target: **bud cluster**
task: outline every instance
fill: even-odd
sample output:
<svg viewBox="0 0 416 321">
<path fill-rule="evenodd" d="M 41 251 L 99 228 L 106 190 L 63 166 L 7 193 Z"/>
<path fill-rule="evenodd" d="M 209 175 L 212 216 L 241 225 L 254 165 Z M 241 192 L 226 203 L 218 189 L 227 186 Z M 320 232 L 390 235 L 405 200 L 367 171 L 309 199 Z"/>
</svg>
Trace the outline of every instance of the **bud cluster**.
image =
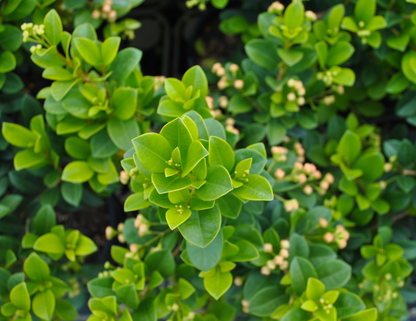
<svg viewBox="0 0 416 321">
<path fill-rule="evenodd" d="M 274 1 L 268 8 L 268 11 L 269 13 L 278 14 L 280 15 L 283 11 L 285 7 L 284 6 L 283 4 L 278 1 Z"/>
<path fill-rule="evenodd" d="M 222 63 L 216 62 L 212 67 L 211 71 L 219 77 L 221 77 L 217 85 L 220 90 L 223 90 L 228 87 L 232 86 L 239 91 L 243 91 L 244 87 L 244 80 L 240 78 L 242 78 L 242 72 L 237 64 L 230 64 L 228 67 L 229 72 L 231 73 L 232 77 L 230 77 L 227 75 L 225 67 L 220 64 Z"/>
<path fill-rule="evenodd" d="M 289 262 L 286 260 L 289 256 L 289 252 L 288 250 L 290 247 L 290 242 L 287 240 L 281 240 L 280 243 L 280 250 L 278 255 L 275 254 L 273 250 L 273 245 L 270 243 L 265 243 L 264 246 L 264 252 L 272 255 L 273 259 L 267 261 L 265 267 L 264 265 L 261 269 L 261 274 L 266 275 L 270 275 L 271 271 L 276 270 L 277 266 L 282 270 L 287 270 L 289 266 Z"/>
<path fill-rule="evenodd" d="M 235 123 L 235 119 L 231 118 L 227 118 L 225 122 L 226 126 L 226 130 L 233 133 L 237 135 L 241 134 L 240 133 L 238 129 L 234 127 Z"/>
<path fill-rule="evenodd" d="M 92 12 L 91 16 L 92 18 L 97 20 L 101 18 L 106 19 L 110 22 L 115 22 L 117 18 L 117 11 L 113 10 L 112 7 L 112 0 L 105 0 L 104 3 L 100 9 L 96 9 Z"/>
<path fill-rule="evenodd" d="M 330 243 L 336 243 L 339 249 L 344 249 L 347 245 L 347 241 L 349 240 L 350 236 L 349 232 L 347 231 L 343 225 L 337 225 L 334 232 L 333 233 L 329 232 L 326 233 L 323 238 L 324 238 L 325 242 Z"/>
<path fill-rule="evenodd" d="M 277 116 L 282 116 L 286 114 L 286 112 L 297 112 L 300 110 L 299 107 L 305 105 L 306 101 L 304 97 L 306 93 L 306 91 L 302 81 L 292 78 L 288 79 L 284 85 L 278 87 L 271 97 L 272 102 L 273 106 L 274 112 Z"/>
<path fill-rule="evenodd" d="M 134 222 L 134 227 L 138 229 L 138 234 L 141 238 L 142 237 L 148 233 L 149 229 L 149 225 L 150 225 L 146 218 L 141 214 L 138 214 Z"/>
</svg>

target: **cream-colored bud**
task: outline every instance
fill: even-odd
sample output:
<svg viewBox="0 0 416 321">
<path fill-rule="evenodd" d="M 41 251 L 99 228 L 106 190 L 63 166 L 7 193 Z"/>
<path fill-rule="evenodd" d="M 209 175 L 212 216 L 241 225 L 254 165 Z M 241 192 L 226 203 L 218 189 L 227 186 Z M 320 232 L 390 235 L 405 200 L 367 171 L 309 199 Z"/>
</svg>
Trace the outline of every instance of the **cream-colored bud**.
<svg viewBox="0 0 416 321">
<path fill-rule="evenodd" d="M 289 249 L 290 247 L 290 243 L 289 241 L 284 239 L 285 240 L 281 240 L 280 243 L 280 245 L 282 249 Z"/>
<path fill-rule="evenodd" d="M 276 263 L 275 265 L 274 261 L 270 260 L 268 261 L 267 262 L 267 266 L 270 270 L 274 270 L 276 267 Z"/>
<path fill-rule="evenodd" d="M 210 96 L 206 96 L 206 101 L 209 109 L 213 109 L 214 107 L 214 99 Z"/>
<path fill-rule="evenodd" d="M 302 174 L 299 175 L 299 183 L 302 184 L 306 183 L 307 179 L 306 175 L 302 173 Z"/>
<path fill-rule="evenodd" d="M 136 253 L 138 251 L 138 247 L 137 244 L 133 244 L 135 243 L 131 244 L 130 244 L 129 248 L 131 252 Z"/>
<path fill-rule="evenodd" d="M 241 305 L 244 307 L 249 307 L 250 304 L 249 301 L 243 299 L 241 302 Z"/>
<path fill-rule="evenodd" d="M 304 96 L 306 92 L 304 87 L 303 86 L 297 90 L 298 95 L 300 96 Z"/>
<path fill-rule="evenodd" d="M 306 102 L 304 97 L 300 97 L 297 99 L 297 103 L 299 106 L 303 106 L 305 103 Z"/>
<path fill-rule="evenodd" d="M 119 223 L 117 227 L 117 231 L 120 232 L 122 232 L 124 228 L 124 223 Z"/>
<path fill-rule="evenodd" d="M 326 191 L 329 189 L 329 183 L 326 181 L 322 181 L 320 184 L 320 188 Z"/>
<path fill-rule="evenodd" d="M 316 179 L 320 179 L 322 178 L 322 174 L 321 172 L 316 170 L 316 171 L 313 172 L 313 177 Z"/>
<path fill-rule="evenodd" d="M 296 100 L 296 96 L 295 93 L 292 92 L 287 95 L 287 99 L 289 102 L 294 101 Z"/>
<path fill-rule="evenodd" d="M 107 4 L 104 4 L 102 8 L 102 12 L 107 13 L 109 13 L 111 10 L 111 5 Z"/>
<path fill-rule="evenodd" d="M 221 67 L 217 69 L 216 73 L 218 77 L 220 77 L 224 76 L 226 71 L 225 72 L 225 68 Z"/>
<path fill-rule="evenodd" d="M 327 173 L 325 176 L 324 180 L 328 182 L 329 184 L 333 184 L 334 182 L 334 177 L 331 173 Z"/>
<path fill-rule="evenodd" d="M 279 179 L 280 179 L 284 178 L 286 174 L 285 173 L 282 169 L 280 169 L 280 168 L 276 170 L 274 174 L 275 177 Z"/>
<path fill-rule="evenodd" d="M 272 253 L 273 251 L 273 247 L 271 243 L 264 243 L 264 247 L 263 251 L 266 253 Z"/>
<path fill-rule="evenodd" d="M 343 249 L 347 246 L 347 242 L 346 240 L 343 240 L 339 241 L 338 245 L 339 249 Z"/>
<path fill-rule="evenodd" d="M 239 79 L 234 82 L 234 86 L 235 88 L 240 90 L 244 88 L 244 81 L 240 79 Z"/>
<path fill-rule="evenodd" d="M 303 190 L 303 192 L 307 195 L 311 195 L 313 193 L 313 189 L 310 185 L 306 185 Z"/>
<path fill-rule="evenodd" d="M 281 265 L 280 266 L 281 270 L 286 270 L 289 266 L 289 262 L 287 261 L 283 261 Z"/>
<path fill-rule="evenodd" d="M 213 74 L 214 73 L 217 73 L 218 69 L 222 67 L 222 66 L 218 61 L 217 63 L 213 63 L 215 64 L 213 65 L 211 70 Z"/>
<path fill-rule="evenodd" d="M 289 251 L 287 249 L 283 248 L 283 250 L 282 248 L 279 254 L 281 256 L 284 258 L 288 258 L 289 256 Z"/>
<path fill-rule="evenodd" d="M 221 96 L 220 98 L 219 96 L 218 103 L 219 101 L 219 106 L 224 109 L 228 107 L 229 101 L 227 97 L 225 96 Z"/>
<path fill-rule="evenodd" d="M 317 19 L 317 15 L 313 12 L 309 10 L 308 9 L 305 13 L 305 16 L 307 20 L 312 21 L 316 21 Z"/>
<path fill-rule="evenodd" d="M 125 243 L 125 238 L 123 234 L 118 234 L 118 239 L 120 243 Z"/>
<path fill-rule="evenodd" d="M 241 278 L 239 277 L 235 277 L 234 279 L 234 283 L 237 287 L 241 287 L 243 284 L 243 282 Z"/>
<path fill-rule="evenodd" d="M 332 243 L 334 239 L 334 235 L 332 233 L 328 232 L 324 235 L 324 240 L 328 243 Z"/>
<path fill-rule="evenodd" d="M 119 176 L 120 182 L 124 185 L 126 185 L 128 182 L 130 177 L 129 176 L 127 172 L 125 171 L 121 171 L 120 174 L 120 178 Z"/>
<path fill-rule="evenodd" d="M 270 13 L 281 13 L 284 9 L 284 5 L 277 1 L 275 1 L 269 6 L 268 11 Z"/>
<path fill-rule="evenodd" d="M 277 265 L 281 265 L 283 263 L 284 259 L 282 256 L 278 255 L 274 257 L 274 263 Z"/>
<path fill-rule="evenodd" d="M 328 221 L 326 219 L 322 218 L 319 219 L 319 224 L 322 228 L 326 228 L 328 225 Z"/>
<path fill-rule="evenodd" d="M 387 163 L 384 164 L 384 172 L 389 172 L 391 171 L 393 167 L 392 164 L 387 162 Z"/>
<path fill-rule="evenodd" d="M 99 19 L 101 15 L 100 11 L 96 10 L 94 10 L 91 14 L 92 19 L 98 20 Z"/>
<path fill-rule="evenodd" d="M 232 64 L 229 68 L 229 70 L 233 73 L 237 72 L 239 70 L 239 66 L 236 64 Z"/>
<path fill-rule="evenodd" d="M 139 236 L 141 237 L 147 234 L 147 233 L 149 229 L 147 225 L 143 224 L 141 225 L 140 225 L 138 233 Z"/>
<path fill-rule="evenodd" d="M 266 276 L 270 275 L 271 271 L 270 270 L 267 266 L 263 266 L 261 269 L 261 274 Z"/>
</svg>

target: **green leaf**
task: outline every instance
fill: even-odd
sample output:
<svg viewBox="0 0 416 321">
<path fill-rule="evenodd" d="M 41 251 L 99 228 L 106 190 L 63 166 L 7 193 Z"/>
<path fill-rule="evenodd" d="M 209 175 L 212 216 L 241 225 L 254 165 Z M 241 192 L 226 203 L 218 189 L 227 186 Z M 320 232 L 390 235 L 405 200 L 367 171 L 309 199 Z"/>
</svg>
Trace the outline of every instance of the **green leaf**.
<svg viewBox="0 0 416 321">
<path fill-rule="evenodd" d="M 401 61 L 401 69 L 403 73 L 406 77 L 409 80 L 414 83 L 416 83 L 416 52 L 411 50 L 409 51 L 403 55 L 403 57 Z"/>
<path fill-rule="evenodd" d="M 274 199 L 272 188 L 269 182 L 265 177 L 258 175 L 247 175 L 244 181 L 242 186 L 233 190 L 233 194 L 242 199 L 250 200 L 255 201 L 270 201 Z"/>
<path fill-rule="evenodd" d="M 148 298 L 147 298 L 140 302 L 138 309 L 133 312 L 133 319 L 127 320 L 120 320 L 123 321 L 141 320 L 146 321 L 157 321 L 156 307 L 155 306 L 154 299 Z"/>
<path fill-rule="evenodd" d="M 309 247 L 310 251 L 308 259 L 314 266 L 318 266 L 328 261 L 335 259 L 337 256 L 335 252 L 329 247 L 325 245 L 317 244 L 310 244 Z"/>
<path fill-rule="evenodd" d="M 58 318 L 65 321 L 69 321 L 74 320 L 78 318 L 78 313 L 77 311 L 71 303 L 63 299 L 57 299 L 56 301 L 54 314 L 55 313 L 56 314 Z"/>
<path fill-rule="evenodd" d="M 175 78 L 167 78 L 165 81 L 165 89 L 167 94 L 171 100 L 176 101 L 177 98 L 182 98 L 180 99 L 185 100 L 185 94 L 186 88 L 184 84 L 179 80 Z"/>
<path fill-rule="evenodd" d="M 358 23 L 362 21 L 367 25 L 374 16 L 376 11 L 376 1 L 374 0 L 359 0 L 356 4 L 354 8 L 354 17 L 356 22 Z"/>
<path fill-rule="evenodd" d="M 331 67 L 332 66 L 336 66 L 340 65 L 349 59 L 353 54 L 355 50 L 354 48 L 349 42 L 345 41 L 338 41 L 335 45 L 331 46 L 328 53 L 328 57 L 326 61 L 327 66 Z"/>
<path fill-rule="evenodd" d="M 106 66 L 110 65 L 116 57 L 118 50 L 120 45 L 121 39 L 120 37 L 108 37 L 103 43 L 101 47 L 101 53 L 102 63 Z"/>
<path fill-rule="evenodd" d="M 384 171 L 384 158 L 382 154 L 378 152 L 371 153 L 367 153 L 360 157 L 353 168 L 362 170 L 362 178 L 371 181 L 378 180 L 376 179 L 380 178 Z"/>
<path fill-rule="evenodd" d="M 162 250 L 160 251 L 152 252 L 147 255 L 144 261 L 148 266 L 151 271 L 158 271 L 165 278 L 169 278 L 174 274 L 175 268 L 175 262 L 171 251 L 167 250 Z"/>
<path fill-rule="evenodd" d="M 112 289 L 112 285 L 114 281 L 115 280 L 111 277 L 105 277 L 101 278 L 96 278 L 89 281 L 87 285 L 88 291 L 94 298 L 102 298 L 115 295 L 115 293 Z"/>
<path fill-rule="evenodd" d="M 304 19 L 304 7 L 302 3 L 303 2 L 299 2 L 295 1 L 290 4 L 286 9 L 284 15 L 284 23 L 286 27 L 290 30 L 294 30 L 302 26 Z"/>
<path fill-rule="evenodd" d="M 207 172 L 206 183 L 200 188 L 196 192 L 196 196 L 202 200 L 207 201 L 215 200 L 228 193 L 233 189 L 231 178 L 226 168 L 220 165 L 216 165 L 208 168 Z"/>
<path fill-rule="evenodd" d="M 317 273 L 311 263 L 307 259 L 300 257 L 295 257 L 290 264 L 290 272 L 292 283 L 293 288 L 296 294 L 300 295 L 305 291 L 307 287 L 307 283 L 309 278 L 316 278 L 318 277 Z"/>
<path fill-rule="evenodd" d="M 63 32 L 63 28 L 61 19 L 59 15 L 56 11 L 55 9 L 51 9 L 46 15 L 44 19 L 44 28 L 46 37 L 49 39 L 52 44 L 53 45 L 57 45 L 60 43 L 61 39 L 61 33 Z"/>
<path fill-rule="evenodd" d="M 306 293 L 307 298 L 314 301 L 319 301 L 319 300 L 325 292 L 325 286 L 322 282 L 315 278 L 310 277 L 307 282 Z"/>
<path fill-rule="evenodd" d="M 340 72 L 333 76 L 333 82 L 338 84 L 343 85 L 350 87 L 354 85 L 355 81 L 355 74 L 351 69 L 347 68 L 342 68 Z"/>
<path fill-rule="evenodd" d="M 115 90 L 112 96 L 111 102 L 113 106 L 115 116 L 122 120 L 126 120 L 132 118 L 136 112 L 137 108 L 137 104 L 138 90 L 131 88 L 126 88 L 120 87 Z"/>
<path fill-rule="evenodd" d="M 38 238 L 33 246 L 35 250 L 52 254 L 63 254 L 65 251 L 65 246 L 62 241 L 56 234 L 52 233 L 48 233 Z"/>
<path fill-rule="evenodd" d="M 339 153 L 342 159 L 351 165 L 356 159 L 359 155 L 361 151 L 361 140 L 359 136 L 355 133 L 350 130 L 347 130 L 342 137 L 338 145 L 337 150 Z"/>
<path fill-rule="evenodd" d="M 183 223 L 191 216 L 192 212 L 189 208 L 183 207 L 185 208 L 173 208 L 169 209 L 166 213 L 166 219 L 170 228 L 170 229 L 174 230 L 175 228 L 179 226 Z"/>
<path fill-rule="evenodd" d="M 218 233 L 212 242 L 206 247 L 202 249 L 187 242 L 187 252 L 190 260 L 193 265 L 198 269 L 202 271 L 207 271 L 215 267 L 220 261 L 222 253 L 223 243 L 223 238 L 222 233 Z"/>
<path fill-rule="evenodd" d="M 109 136 L 107 130 L 101 130 L 91 138 L 91 148 L 92 156 L 96 158 L 106 158 L 111 156 L 117 152 L 119 150 L 112 141 Z"/>
<path fill-rule="evenodd" d="M 211 136 L 209 142 L 209 166 L 221 165 L 225 167 L 229 173 L 234 168 L 235 158 L 234 153 L 230 145 L 224 140 L 215 136 Z"/>
<path fill-rule="evenodd" d="M 83 59 L 89 64 L 93 66 L 99 66 L 101 62 L 101 57 L 100 50 L 96 43 L 93 41 L 87 38 L 78 38 L 80 37 L 72 39 L 76 48 L 80 54 Z"/>
<path fill-rule="evenodd" d="M 343 261 L 339 260 L 334 260 L 329 262 L 322 264 L 316 268 L 316 270 L 320 280 L 324 283 L 327 290 L 331 290 L 339 288 L 343 286 L 348 282 L 351 277 L 351 266 Z"/>
<path fill-rule="evenodd" d="M 24 263 L 24 267 L 23 268 L 26 275 L 33 281 L 46 281 L 50 274 L 50 270 L 48 264 L 40 258 L 37 254 L 33 252 L 29 256 L 25 261 Z"/>
<path fill-rule="evenodd" d="M 34 296 L 32 309 L 35 315 L 44 320 L 51 320 L 53 313 L 55 309 L 55 297 L 52 291 L 48 289 L 47 290 L 43 292 L 39 292 Z"/>
<path fill-rule="evenodd" d="M 143 193 L 136 193 L 131 195 L 129 195 L 124 204 L 124 211 L 127 212 L 136 211 L 141 209 L 146 208 L 152 205 L 152 203 L 147 200 L 144 199 L 144 197 Z"/>
<path fill-rule="evenodd" d="M 278 307 L 288 303 L 289 299 L 289 294 L 286 294 L 283 287 L 273 285 L 269 285 L 265 287 L 254 293 L 250 300 L 249 313 L 259 317 L 266 317 L 271 315 L 276 309 Z"/>
<path fill-rule="evenodd" d="M 65 201 L 73 206 L 78 207 L 80 204 L 82 196 L 82 193 L 83 189 L 82 184 L 78 183 L 63 182 L 61 186 L 61 193 L 62 197 Z"/>
<path fill-rule="evenodd" d="M 109 79 L 111 80 L 115 80 L 118 84 L 122 84 L 125 79 L 129 76 L 131 72 L 136 69 L 142 57 L 142 51 L 135 48 L 127 48 L 120 51 L 117 55 L 113 62 L 112 62 L 110 70 L 113 72 Z"/>
<path fill-rule="evenodd" d="M 5 139 L 11 144 L 18 147 L 25 148 L 34 146 L 37 136 L 33 132 L 26 128 L 20 125 L 11 123 L 3 122 L 2 130 L 2 134 Z"/>
<path fill-rule="evenodd" d="M 289 257 L 289 261 L 293 260 L 293 258 L 297 256 L 299 257 L 308 258 L 309 256 L 309 248 L 308 244 L 304 238 L 298 234 L 294 233 L 296 234 L 291 235 L 290 240 L 290 245 L 289 252 L 290 256 Z"/>
<path fill-rule="evenodd" d="M 154 185 L 156 189 L 159 194 L 164 194 L 170 192 L 178 191 L 182 189 L 186 188 L 192 185 L 194 181 L 188 178 L 182 178 L 178 176 L 174 175 L 175 176 L 166 177 L 165 174 L 159 174 L 153 173 L 152 176 L 152 182 Z"/>
<path fill-rule="evenodd" d="M 251 243 L 245 240 L 241 239 L 234 244 L 238 247 L 238 252 L 234 255 L 227 258 L 231 261 L 238 262 L 250 261 L 258 258 L 259 257 L 259 253 L 255 246 Z"/>
<path fill-rule="evenodd" d="M 207 156 L 208 156 L 208 153 L 206 149 L 205 149 L 200 141 L 193 141 L 189 147 L 186 157 L 186 161 L 184 164 L 181 177 L 184 177 L 190 173 L 201 161 L 201 160 Z"/>
<path fill-rule="evenodd" d="M 16 65 L 16 59 L 14 55 L 11 51 L 4 51 L 0 56 L 0 73 L 6 73 L 11 71 L 15 69 Z"/>
<path fill-rule="evenodd" d="M 226 217 L 233 219 L 236 219 L 239 215 L 241 211 L 242 207 L 242 203 L 240 199 L 231 194 L 228 194 L 216 200 L 215 203 L 219 206 L 221 214 Z"/>
<path fill-rule="evenodd" d="M 347 318 L 343 319 L 343 321 L 374 321 L 378 320 L 378 313 L 376 308 L 371 308 L 358 313 L 354 315 Z"/>
<path fill-rule="evenodd" d="M 172 149 L 173 150 L 178 147 L 180 152 L 181 157 L 183 161 L 187 158 L 187 153 L 193 140 L 192 136 L 189 130 L 182 120 L 182 119 L 178 118 L 170 122 L 165 125 L 160 132 L 160 135 L 165 138 L 169 142 Z"/>
<path fill-rule="evenodd" d="M 172 149 L 168 141 L 162 136 L 158 134 L 154 133 L 146 133 L 132 140 L 133 144 L 135 148 L 136 154 L 140 162 L 144 168 L 154 173 L 164 173 L 165 168 L 168 166 L 167 162 L 170 158 L 172 153 Z"/>
<path fill-rule="evenodd" d="M 73 137 L 66 138 L 64 147 L 69 156 L 73 157 L 72 158 L 84 160 L 88 158 L 88 157 L 91 153 L 91 149 L 89 143 L 84 140 L 79 138 L 80 137 L 73 136 Z"/>
<path fill-rule="evenodd" d="M 179 226 L 179 230 L 187 242 L 200 248 L 206 248 L 215 238 L 220 230 L 221 224 L 221 214 L 217 205 L 216 204 L 213 208 L 205 210 L 199 211 L 193 211 L 190 217 L 183 223 Z"/>
<path fill-rule="evenodd" d="M 360 297 L 353 293 L 349 292 L 340 291 L 338 298 L 333 306 L 337 309 L 337 318 L 343 319 L 351 316 L 359 312 L 364 310 L 366 307 Z"/>
<path fill-rule="evenodd" d="M 15 155 L 14 162 L 14 166 L 17 171 L 27 168 L 38 168 L 49 163 L 49 161 L 46 156 L 42 153 L 37 153 L 35 152 L 31 149 L 27 149 L 19 152 Z"/>
<path fill-rule="evenodd" d="M 274 44 L 268 40 L 260 39 L 254 39 L 245 44 L 245 49 L 246 53 L 250 59 L 256 64 L 261 67 L 271 70 L 276 69 L 280 59 L 278 55 Z"/>
<path fill-rule="evenodd" d="M 80 235 L 76 245 L 75 248 L 75 255 L 80 256 L 85 256 L 94 253 L 97 249 L 97 247 L 93 241 L 89 238 L 83 235 Z"/>
<path fill-rule="evenodd" d="M 132 309 L 136 309 L 138 307 L 139 303 L 134 283 L 129 285 L 125 285 L 120 287 L 116 289 L 117 298 L 118 298 L 130 308 Z"/>
<path fill-rule="evenodd" d="M 187 87 L 192 86 L 194 93 L 199 90 L 200 91 L 199 98 L 196 99 L 195 104 L 197 106 L 201 106 L 205 101 L 206 96 L 208 91 L 208 82 L 205 74 L 203 70 L 200 66 L 194 66 L 186 71 L 182 79 L 183 84 Z"/>
<path fill-rule="evenodd" d="M 115 145 L 122 150 L 127 151 L 133 147 L 132 140 L 133 139 L 140 135 L 140 130 L 136 120 L 134 118 L 127 120 L 121 120 L 114 117 L 108 123 L 107 128 L 108 134 Z"/>
<path fill-rule="evenodd" d="M 14 287 L 13 288 L 10 293 L 10 300 L 14 305 L 20 309 L 27 311 L 30 311 L 30 307 L 31 303 L 29 294 L 26 283 L 22 282 L 23 283 L 20 283 Z"/>
<path fill-rule="evenodd" d="M 67 182 L 76 183 L 82 183 L 87 181 L 93 177 L 94 173 L 93 171 L 90 167 L 87 162 L 83 161 L 74 161 L 70 163 L 64 168 L 62 175 L 62 180 Z"/>
<path fill-rule="evenodd" d="M 195 291 L 195 289 L 189 282 L 182 278 L 179 278 L 178 283 L 178 293 L 180 294 L 180 298 L 183 300 L 185 300 L 191 296 Z"/>
<path fill-rule="evenodd" d="M 230 288 L 232 284 L 233 278 L 232 274 L 229 272 L 222 273 L 219 268 L 217 268 L 214 274 L 208 277 L 204 277 L 204 284 L 205 288 L 209 294 L 217 300 Z"/>
<path fill-rule="evenodd" d="M 304 54 L 302 51 L 298 50 L 296 50 L 296 48 L 289 51 L 281 48 L 280 47 L 277 51 L 278 54 L 281 59 L 289 66 L 293 66 L 295 65 L 303 59 Z"/>
</svg>

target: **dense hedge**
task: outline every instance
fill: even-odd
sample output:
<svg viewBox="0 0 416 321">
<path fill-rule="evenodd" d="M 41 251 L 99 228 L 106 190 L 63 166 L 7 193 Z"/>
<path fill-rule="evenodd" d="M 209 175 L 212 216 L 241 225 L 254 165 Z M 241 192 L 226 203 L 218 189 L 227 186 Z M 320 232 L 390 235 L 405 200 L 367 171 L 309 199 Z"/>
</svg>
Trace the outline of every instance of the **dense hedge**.
<svg viewBox="0 0 416 321">
<path fill-rule="evenodd" d="M 147 76 L 140 71 L 141 51 L 133 47 L 119 50 L 122 39 L 132 38 L 140 23 L 129 18 L 118 20 L 143 1 L 62 1 L 8 0 L 1 3 L 0 48 L 1 157 L 0 170 L 0 320 L 75 320 L 88 290 L 91 320 L 221 320 L 344 321 L 406 320 L 408 303 L 416 302 L 416 290 L 412 285 L 412 273 L 416 258 L 416 244 L 413 231 L 416 208 L 416 150 L 415 143 L 416 109 L 416 2 L 412 0 L 378 0 L 273 3 L 254 20 L 250 1 L 242 2 L 240 11 L 224 9 L 219 27 L 224 34 L 240 37 L 245 50 L 219 62 L 206 61 L 187 70 L 181 79 Z M 117 238 L 121 244 L 111 246 L 111 258 L 98 272 L 84 260 L 98 249 L 93 240 L 79 231 L 57 223 L 55 210 L 69 211 L 86 206 L 97 206 L 109 195 L 125 196 L 124 211 L 134 214 L 123 223 L 105 230 L 107 239 Z M 24 74 L 29 69 L 43 71 L 36 99 L 25 92 Z M 209 1 L 195 0 L 186 3 L 204 10 Z M 211 0 L 216 8 L 225 9 L 227 1 Z"/>
</svg>

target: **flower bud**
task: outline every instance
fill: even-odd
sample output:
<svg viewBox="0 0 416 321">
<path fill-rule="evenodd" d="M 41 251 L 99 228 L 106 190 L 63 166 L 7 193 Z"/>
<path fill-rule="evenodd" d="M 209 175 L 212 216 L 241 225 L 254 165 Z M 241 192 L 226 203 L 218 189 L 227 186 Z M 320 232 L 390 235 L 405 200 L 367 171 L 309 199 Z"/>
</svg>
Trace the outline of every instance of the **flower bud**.
<svg viewBox="0 0 416 321">
<path fill-rule="evenodd" d="M 306 173 L 309 174 L 310 174 L 316 170 L 316 166 L 315 165 L 310 163 L 306 163 L 303 168 Z"/>
<path fill-rule="evenodd" d="M 270 270 L 274 270 L 276 267 L 275 263 L 273 262 L 275 261 L 270 260 L 268 261 L 267 262 L 267 266 Z"/>
<path fill-rule="evenodd" d="M 286 174 L 285 173 L 282 169 L 280 169 L 280 168 L 276 170 L 274 174 L 275 177 L 279 179 L 280 179 L 284 178 Z"/>
<path fill-rule="evenodd" d="M 339 249 L 343 249 L 347 246 L 347 242 L 346 240 L 342 240 L 338 242 L 338 245 Z"/>
<path fill-rule="evenodd" d="M 287 95 L 287 99 L 289 102 L 294 101 L 296 100 L 296 96 L 295 93 L 292 92 Z"/>
<path fill-rule="evenodd" d="M 250 304 L 249 301 L 243 299 L 241 302 L 241 305 L 244 307 L 249 307 Z"/>
<path fill-rule="evenodd" d="M 120 243 L 125 243 L 125 238 L 123 234 L 118 234 L 118 239 Z"/>
<path fill-rule="evenodd" d="M 297 99 L 297 103 L 299 106 L 303 106 L 305 103 L 306 102 L 304 97 L 300 97 Z"/>
<path fill-rule="evenodd" d="M 292 78 L 290 78 L 287 82 L 287 86 L 293 88 L 291 87 L 295 87 L 296 84 L 296 80 Z"/>
<path fill-rule="evenodd" d="M 219 101 L 219 106 L 224 109 L 228 107 L 229 101 L 227 97 L 225 96 L 221 96 L 220 98 L 219 96 L 218 103 Z"/>
<path fill-rule="evenodd" d="M 102 12 L 107 13 L 109 13 L 111 10 L 111 5 L 109 4 L 104 4 L 102 8 Z"/>
<path fill-rule="evenodd" d="M 283 250 L 282 248 L 279 254 L 281 256 L 284 258 L 288 258 L 289 256 L 289 251 L 287 249 L 283 248 Z"/>
<path fill-rule="evenodd" d="M 328 221 L 326 219 L 322 218 L 319 219 L 319 224 L 322 228 L 326 228 L 328 225 Z"/>
<path fill-rule="evenodd" d="M 220 77 L 224 76 L 226 71 L 225 72 L 225 68 L 221 67 L 217 69 L 216 74 L 219 78 Z"/>
<path fill-rule="evenodd" d="M 119 223 L 117 227 L 117 231 L 120 232 L 122 232 L 124 228 L 124 223 Z"/>
<path fill-rule="evenodd" d="M 129 176 L 127 172 L 125 171 L 121 171 L 120 174 L 120 178 L 119 176 L 120 182 L 124 185 L 126 185 L 127 184 L 130 177 Z"/>
<path fill-rule="evenodd" d="M 217 62 L 213 64 L 212 69 L 211 68 L 212 73 L 217 73 L 218 69 L 222 67 L 222 65 L 218 62 Z"/>
<path fill-rule="evenodd" d="M 389 172 L 391 171 L 393 167 L 391 163 L 385 163 L 384 166 L 384 172 Z"/>
<path fill-rule="evenodd" d="M 326 181 L 322 181 L 320 184 L 320 188 L 324 190 L 325 191 L 327 191 L 329 188 L 329 183 Z"/>
<path fill-rule="evenodd" d="M 335 101 L 335 96 L 331 95 L 330 96 L 326 96 L 324 99 L 324 104 L 329 106 L 330 105 L 334 103 Z"/>
<path fill-rule="evenodd" d="M 282 256 L 278 255 L 279 256 L 275 256 L 274 259 L 274 263 L 277 265 L 281 265 L 283 263 L 284 259 Z"/>
<path fill-rule="evenodd" d="M 286 270 L 289 266 L 289 262 L 287 261 L 283 261 L 281 265 L 280 266 L 281 270 Z"/>
<path fill-rule="evenodd" d="M 266 276 L 270 275 L 271 271 L 270 270 L 267 266 L 263 266 L 261 269 L 261 274 Z"/>
<path fill-rule="evenodd" d="M 243 282 L 241 278 L 239 277 L 235 277 L 234 282 L 234 283 L 237 287 L 241 287 L 243 284 Z"/>
<path fill-rule="evenodd" d="M 108 15 L 108 18 L 109 22 L 115 22 L 117 18 L 117 11 L 113 10 L 111 10 Z"/>
<path fill-rule="evenodd" d="M 321 179 L 322 177 L 322 175 L 320 171 L 314 171 L 313 174 L 312 173 L 313 178 L 317 179 Z"/>
<path fill-rule="evenodd" d="M 306 175 L 302 173 L 302 174 L 299 175 L 299 183 L 303 185 L 305 182 L 306 184 L 307 179 Z"/>
<path fill-rule="evenodd" d="M 138 251 L 138 247 L 137 244 L 136 244 L 132 243 L 134 244 L 130 244 L 129 248 L 131 252 L 137 253 L 136 252 Z"/>
<path fill-rule="evenodd" d="M 306 93 L 305 89 L 303 86 L 297 90 L 298 95 L 300 96 L 304 96 Z"/>
<path fill-rule="evenodd" d="M 280 14 L 284 9 L 284 5 L 277 1 L 275 1 L 269 6 L 268 11 L 269 13 Z"/>
<path fill-rule="evenodd" d="M 324 180 L 328 182 L 329 184 L 333 184 L 334 182 L 334 177 L 331 173 L 327 173 L 325 176 Z"/>
<path fill-rule="evenodd" d="M 328 232 L 324 235 L 324 239 L 327 243 L 331 243 L 334 239 L 334 237 L 332 233 Z"/>
<path fill-rule="evenodd" d="M 280 243 L 281 248 L 285 249 L 289 249 L 290 247 L 290 242 L 287 240 L 281 240 Z"/>
<path fill-rule="evenodd" d="M 236 64 L 232 64 L 229 68 L 229 70 L 233 73 L 237 72 L 239 70 L 239 66 Z"/>
<path fill-rule="evenodd" d="M 117 231 L 110 226 L 108 226 L 107 228 L 106 226 L 105 232 L 105 236 L 107 240 L 110 240 L 117 235 Z"/>
<path fill-rule="evenodd" d="M 303 192 L 307 195 L 311 195 L 313 193 L 313 189 L 310 185 L 306 185 L 303 190 Z"/>
<path fill-rule="evenodd" d="M 244 81 L 240 79 L 236 80 L 234 83 L 234 87 L 239 90 L 240 90 L 244 88 Z"/>
<path fill-rule="evenodd" d="M 149 229 L 147 225 L 143 224 L 141 225 L 140 225 L 138 233 L 139 236 L 142 237 L 147 234 L 147 233 Z"/>
<path fill-rule="evenodd" d="M 264 247 L 263 251 L 266 253 L 272 253 L 273 251 L 273 247 L 271 243 L 264 243 Z"/>
<path fill-rule="evenodd" d="M 317 19 L 317 15 L 313 12 L 309 10 L 308 9 L 305 13 L 305 16 L 307 20 L 312 21 L 316 21 Z"/>
<path fill-rule="evenodd" d="M 380 188 L 383 190 L 387 187 L 387 183 L 384 181 L 380 181 L 379 184 Z"/>
<path fill-rule="evenodd" d="M 214 103 L 213 105 L 214 99 L 210 96 L 206 96 L 206 101 L 209 109 L 213 109 L 214 107 Z"/>
</svg>

